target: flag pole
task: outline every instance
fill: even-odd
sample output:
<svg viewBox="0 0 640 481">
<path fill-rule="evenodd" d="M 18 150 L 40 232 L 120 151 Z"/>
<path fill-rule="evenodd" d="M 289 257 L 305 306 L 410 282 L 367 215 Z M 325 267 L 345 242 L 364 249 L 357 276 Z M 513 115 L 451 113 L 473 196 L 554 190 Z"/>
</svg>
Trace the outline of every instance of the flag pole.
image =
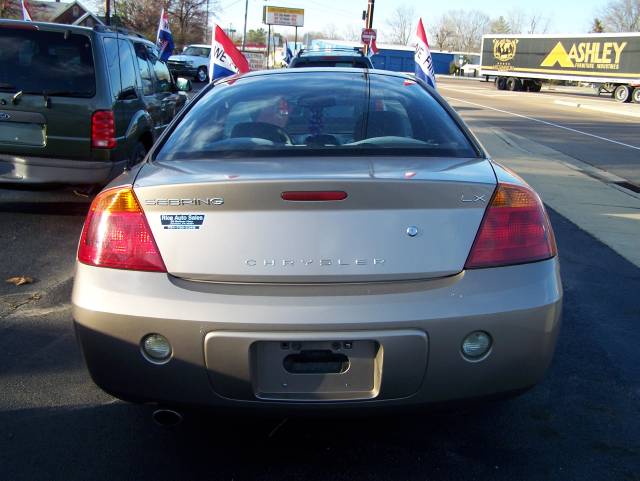
<svg viewBox="0 0 640 481">
<path fill-rule="evenodd" d="M 371 29 L 373 28 L 373 24 L 374 6 L 375 0 L 368 0 L 368 7 L 366 17 L 366 27 L 367 29 Z M 364 47 L 365 53 L 364 51 L 365 55 L 368 55 L 369 51 L 369 47 L 365 43 L 365 49 Z"/>
</svg>

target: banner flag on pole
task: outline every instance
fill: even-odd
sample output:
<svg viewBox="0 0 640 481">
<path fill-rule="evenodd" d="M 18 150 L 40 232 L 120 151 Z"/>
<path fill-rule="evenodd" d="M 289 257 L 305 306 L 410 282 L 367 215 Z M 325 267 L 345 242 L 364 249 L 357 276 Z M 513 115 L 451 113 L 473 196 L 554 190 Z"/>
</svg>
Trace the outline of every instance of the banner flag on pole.
<svg viewBox="0 0 640 481">
<path fill-rule="evenodd" d="M 156 44 L 159 51 L 160 60 L 166 62 L 173 53 L 175 47 L 172 35 L 170 30 L 168 18 L 168 13 L 162 8 L 161 15 L 157 35 Z"/>
<path fill-rule="evenodd" d="M 428 83 L 431 87 L 436 88 L 436 84 L 435 73 L 431 54 L 425 30 L 423 24 L 421 17 L 418 22 L 417 31 L 415 59 L 415 73 L 417 77 Z"/>
<path fill-rule="evenodd" d="M 214 26 L 212 38 L 212 49 L 209 70 L 209 77 L 212 81 L 221 78 L 239 73 L 245 73 L 250 71 L 249 63 L 245 56 L 242 54 L 220 26 L 216 24 Z"/>
<path fill-rule="evenodd" d="M 286 38 L 285 37 L 284 49 L 285 53 L 285 57 L 284 61 L 288 66 L 293 58 L 293 53 Z"/>
<path fill-rule="evenodd" d="M 23 21 L 32 21 L 32 18 L 28 10 L 27 5 L 27 0 L 21 0 L 21 4 Z"/>
<path fill-rule="evenodd" d="M 379 50 L 376 44 L 376 40 L 372 37 L 369 42 L 368 47 L 367 56 L 370 58 L 377 54 Z"/>
</svg>

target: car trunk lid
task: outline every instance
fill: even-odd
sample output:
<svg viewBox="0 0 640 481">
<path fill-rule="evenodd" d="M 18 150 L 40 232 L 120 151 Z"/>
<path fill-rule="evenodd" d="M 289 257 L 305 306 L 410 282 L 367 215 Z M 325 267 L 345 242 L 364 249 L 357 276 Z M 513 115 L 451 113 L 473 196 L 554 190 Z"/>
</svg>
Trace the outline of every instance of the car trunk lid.
<svg viewBox="0 0 640 481">
<path fill-rule="evenodd" d="M 268 282 L 289 283 L 356 282 L 420 279 L 453 275 L 462 270 L 496 183 L 490 162 L 480 159 L 411 159 L 403 162 L 390 158 L 351 158 L 326 160 L 285 159 L 213 162 L 172 162 L 149 164 L 142 169 L 134 187 L 169 273 L 175 276 L 195 280 L 221 282 Z M 283 201 L 283 192 L 344 192 L 346 199 L 333 201 Z"/>
</svg>

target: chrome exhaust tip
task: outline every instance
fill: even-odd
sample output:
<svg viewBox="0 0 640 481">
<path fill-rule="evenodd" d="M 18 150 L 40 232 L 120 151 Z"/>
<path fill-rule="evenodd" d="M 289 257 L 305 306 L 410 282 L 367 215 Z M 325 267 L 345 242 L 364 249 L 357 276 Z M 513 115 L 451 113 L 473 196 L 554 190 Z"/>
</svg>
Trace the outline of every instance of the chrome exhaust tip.
<svg viewBox="0 0 640 481">
<path fill-rule="evenodd" d="M 183 420 L 183 416 L 178 412 L 171 409 L 164 408 L 160 408 L 153 411 L 152 418 L 157 425 L 164 427 L 174 427 L 179 425 Z"/>
</svg>

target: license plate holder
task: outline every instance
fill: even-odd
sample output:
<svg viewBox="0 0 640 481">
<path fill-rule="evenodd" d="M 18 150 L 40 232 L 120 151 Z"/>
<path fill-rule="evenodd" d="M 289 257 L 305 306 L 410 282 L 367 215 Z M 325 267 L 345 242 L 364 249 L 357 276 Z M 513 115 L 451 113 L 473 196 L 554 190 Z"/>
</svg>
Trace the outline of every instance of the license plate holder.
<svg viewBox="0 0 640 481">
<path fill-rule="evenodd" d="M 253 344 L 251 348 L 253 389 L 256 397 L 261 399 L 278 400 L 319 401 L 373 399 L 379 394 L 382 366 L 382 350 L 376 340 L 280 340 L 278 341 L 260 341 Z"/>
</svg>

